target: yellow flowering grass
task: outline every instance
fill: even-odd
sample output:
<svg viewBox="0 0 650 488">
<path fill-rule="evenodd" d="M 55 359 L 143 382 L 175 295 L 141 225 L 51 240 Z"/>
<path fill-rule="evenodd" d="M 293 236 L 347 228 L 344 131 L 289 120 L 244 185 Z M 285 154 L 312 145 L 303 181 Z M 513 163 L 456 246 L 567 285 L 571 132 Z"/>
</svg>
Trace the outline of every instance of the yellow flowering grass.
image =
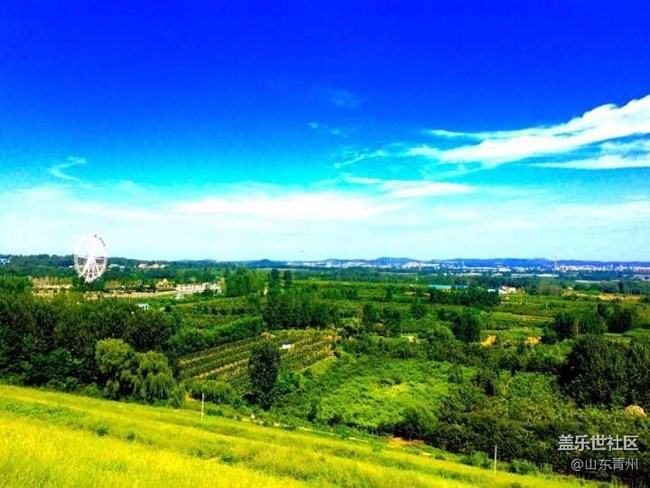
<svg viewBox="0 0 650 488">
<path fill-rule="evenodd" d="M 481 469 L 396 448 L 380 441 L 373 443 L 345 440 L 312 432 L 292 431 L 217 417 L 205 417 L 203 422 L 196 412 L 107 401 L 59 393 L 0 385 L 0 486 L 15 487 L 48 486 L 156 486 L 279 486 L 458 487 L 485 486 L 510 487 L 517 483 L 523 487 L 561 487 L 582 486 L 578 480 L 554 476 L 524 476 Z"/>
</svg>

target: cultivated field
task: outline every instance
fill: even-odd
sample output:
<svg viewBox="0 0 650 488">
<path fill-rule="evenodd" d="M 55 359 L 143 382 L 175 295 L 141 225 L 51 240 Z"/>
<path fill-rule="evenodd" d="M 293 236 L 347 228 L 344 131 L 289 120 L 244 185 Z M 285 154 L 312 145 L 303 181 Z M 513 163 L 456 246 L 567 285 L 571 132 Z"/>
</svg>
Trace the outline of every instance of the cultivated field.
<svg viewBox="0 0 650 488">
<path fill-rule="evenodd" d="M 181 379 L 187 379 L 216 380 L 230 383 L 239 390 L 245 390 L 248 383 L 247 368 L 252 349 L 257 345 L 266 341 L 270 341 L 279 348 L 283 344 L 287 345 L 288 349 L 281 349 L 282 362 L 287 371 L 298 370 L 307 367 L 328 356 L 331 352 L 331 340 L 321 332 L 312 330 L 300 330 L 296 331 L 284 330 L 265 334 L 253 337 L 185 356 L 179 362 Z"/>
</svg>

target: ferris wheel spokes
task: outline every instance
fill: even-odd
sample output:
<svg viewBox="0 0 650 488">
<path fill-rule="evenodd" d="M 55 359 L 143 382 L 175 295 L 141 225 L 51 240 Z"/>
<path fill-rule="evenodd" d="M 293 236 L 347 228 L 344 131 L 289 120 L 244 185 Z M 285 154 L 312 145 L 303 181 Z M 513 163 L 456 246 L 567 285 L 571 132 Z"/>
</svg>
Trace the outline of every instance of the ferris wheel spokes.
<svg viewBox="0 0 650 488">
<path fill-rule="evenodd" d="M 108 259 L 106 246 L 102 238 L 95 234 L 89 234 L 84 236 L 78 241 L 74 256 L 74 265 L 79 277 L 84 279 L 85 283 L 90 283 L 100 277 L 104 272 L 107 266 Z"/>
</svg>

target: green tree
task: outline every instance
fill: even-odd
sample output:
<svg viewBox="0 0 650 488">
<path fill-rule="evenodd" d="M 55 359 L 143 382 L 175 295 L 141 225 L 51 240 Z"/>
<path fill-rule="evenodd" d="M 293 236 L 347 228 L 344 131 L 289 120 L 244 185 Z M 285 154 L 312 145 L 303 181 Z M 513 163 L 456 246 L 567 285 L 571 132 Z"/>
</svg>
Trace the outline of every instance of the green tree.
<svg viewBox="0 0 650 488">
<path fill-rule="evenodd" d="M 140 351 L 157 350 L 161 351 L 165 349 L 172 334 L 172 317 L 158 311 L 146 311 L 138 308 L 125 318 L 123 338 L 137 350 Z"/>
<path fill-rule="evenodd" d="M 285 288 L 291 288 L 291 287 L 293 283 L 293 274 L 291 270 L 285 270 L 283 274 L 283 277 Z"/>
<path fill-rule="evenodd" d="M 603 310 L 602 307 L 594 311 L 588 310 L 564 312 L 555 315 L 554 319 L 553 328 L 557 336 L 557 340 L 571 339 L 576 338 L 580 333 L 589 334 L 603 334 L 606 330 L 606 326 L 605 321 L 602 317 Z"/>
<path fill-rule="evenodd" d="M 385 299 L 385 301 L 389 302 L 393 300 L 394 294 L 394 288 L 391 286 L 390 286 L 386 288 Z"/>
<path fill-rule="evenodd" d="M 385 330 L 387 335 L 393 337 L 400 335 L 401 331 L 401 327 L 402 315 L 399 309 L 390 307 L 386 307 L 382 312 L 382 319 L 384 324 Z"/>
<path fill-rule="evenodd" d="M 579 405 L 595 404 L 608 407 L 617 406 L 622 406 L 626 398 L 628 381 L 625 345 L 611 341 L 602 336 L 587 335 L 579 338 L 567 358 L 565 363 L 560 370 L 559 380 L 565 391 L 576 400 Z"/>
<path fill-rule="evenodd" d="M 151 402 L 160 399 L 166 399 L 171 397 L 176 385 L 171 369 L 168 364 L 167 359 L 162 353 L 154 351 L 147 351 L 149 352 L 137 354 L 136 387 L 136 392 L 141 399 Z"/>
<path fill-rule="evenodd" d="M 33 384 L 37 385 L 48 384 L 58 389 L 67 390 L 74 388 L 79 383 L 77 378 L 82 361 L 73 358 L 69 351 L 65 349 L 56 349 L 47 354 L 40 354 L 35 356 L 30 363 L 26 363 L 25 380 L 25 384 Z"/>
<path fill-rule="evenodd" d="M 418 298 L 412 303 L 410 308 L 410 312 L 412 316 L 416 319 L 421 319 L 426 315 L 427 311 L 426 305 Z"/>
<path fill-rule="evenodd" d="M 634 319 L 634 312 L 628 308 L 624 308 L 617 304 L 613 308 L 607 319 L 607 328 L 609 332 L 620 333 L 626 332 L 632 328 Z"/>
<path fill-rule="evenodd" d="M 257 290 L 257 286 L 254 274 L 248 269 L 242 266 L 237 268 L 234 272 L 227 274 L 225 278 L 226 286 L 226 295 L 230 297 L 246 295 Z"/>
<path fill-rule="evenodd" d="M 423 407 L 419 406 L 409 406 L 404 411 L 402 420 L 395 425 L 394 433 L 399 436 L 409 440 L 416 439 L 426 440 L 434 430 L 436 422 L 435 416 Z"/>
<path fill-rule="evenodd" d="M 554 317 L 553 329 L 556 334 L 557 340 L 572 339 L 578 336 L 579 330 L 579 323 L 577 315 L 565 312 L 561 312 Z"/>
<path fill-rule="evenodd" d="M 272 293 L 278 293 L 280 288 L 280 273 L 278 269 L 274 268 L 273 268 L 270 273 L 269 278 L 269 292 Z"/>
<path fill-rule="evenodd" d="M 361 317 L 362 323 L 365 329 L 368 330 L 376 323 L 379 321 L 379 312 L 375 306 L 371 303 L 365 303 L 362 308 L 362 315 Z"/>
<path fill-rule="evenodd" d="M 545 327 L 543 330 L 542 338 L 542 342 L 547 345 L 552 345 L 557 343 L 558 339 L 557 334 L 554 329 L 553 329 L 549 327 Z"/>
<path fill-rule="evenodd" d="M 645 337 L 634 338 L 631 342 L 626 355 L 628 380 L 628 396 L 627 403 L 636 404 L 642 406 L 646 410 L 650 409 L 650 367 L 650 338 Z"/>
<path fill-rule="evenodd" d="M 253 348 L 248 366 L 248 370 L 251 386 L 253 400 L 267 410 L 270 408 L 273 403 L 275 395 L 275 387 L 277 380 L 280 363 L 280 355 L 279 350 L 272 342 L 263 342 Z"/>
<path fill-rule="evenodd" d="M 421 335 L 426 341 L 424 346 L 427 357 L 431 360 L 438 361 L 443 361 L 448 360 L 452 361 L 457 359 L 456 357 L 459 343 L 454 339 L 454 335 L 448 327 L 440 323 L 434 323 L 430 327 L 423 331 Z"/>
<path fill-rule="evenodd" d="M 481 323 L 479 317 L 474 311 L 468 310 L 464 310 L 461 314 L 457 316 L 454 322 L 452 330 L 455 337 L 460 340 L 466 343 L 477 342 L 480 340 L 481 328 Z"/>
<path fill-rule="evenodd" d="M 491 368 L 481 368 L 473 379 L 473 383 L 477 386 L 483 389 L 486 395 L 491 396 L 495 396 L 498 390 L 498 372 Z"/>
<path fill-rule="evenodd" d="M 589 310 L 590 311 L 585 311 L 578 315 L 578 320 L 581 333 L 590 334 L 603 334 L 607 331 L 607 327 L 605 321 L 595 313 Z"/>
<path fill-rule="evenodd" d="M 107 397 L 114 399 L 118 399 L 123 395 L 133 394 L 137 381 L 135 370 L 137 368 L 135 351 L 126 343 L 120 339 L 105 339 L 97 342 L 95 349 L 95 359 L 104 384 L 104 391 Z"/>
<path fill-rule="evenodd" d="M 226 404 L 233 403 L 237 397 L 235 389 L 228 383 L 212 380 L 197 380 L 189 383 L 188 386 L 190 395 L 196 399 L 201 399 L 204 394 L 205 401 L 208 401 L 219 404 Z"/>
</svg>

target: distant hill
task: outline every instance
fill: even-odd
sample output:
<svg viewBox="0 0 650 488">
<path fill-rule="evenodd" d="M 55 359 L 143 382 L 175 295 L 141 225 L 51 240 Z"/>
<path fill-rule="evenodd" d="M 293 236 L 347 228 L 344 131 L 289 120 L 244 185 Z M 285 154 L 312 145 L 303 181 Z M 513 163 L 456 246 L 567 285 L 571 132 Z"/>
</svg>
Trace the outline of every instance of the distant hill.
<svg viewBox="0 0 650 488">
<path fill-rule="evenodd" d="M 591 260 L 550 260 L 546 258 L 472 258 L 432 259 L 424 260 L 408 257 L 395 257 L 383 256 L 376 258 L 362 258 L 354 259 L 334 258 L 319 260 L 276 260 L 266 259 L 227 261 L 213 259 L 151 260 L 120 257 L 108 257 L 111 264 L 133 267 L 141 263 L 150 264 L 156 263 L 163 264 L 175 264 L 188 267 L 206 267 L 229 264 L 240 264 L 255 268 L 263 268 L 280 267 L 299 264 L 310 264 L 315 265 L 326 263 L 335 266 L 351 266 L 358 264 L 367 267 L 400 267 L 408 263 L 421 263 L 425 265 L 437 264 L 442 266 L 463 267 L 473 268 L 478 267 L 514 267 L 543 269 L 558 266 L 576 266 L 615 267 L 619 266 L 632 267 L 650 267 L 650 261 L 613 261 Z M 6 265 L 11 262 L 34 267 L 44 266 L 61 268 L 71 266 L 73 262 L 73 255 L 14 255 L 6 254 L 0 256 L 0 265 Z"/>
</svg>

